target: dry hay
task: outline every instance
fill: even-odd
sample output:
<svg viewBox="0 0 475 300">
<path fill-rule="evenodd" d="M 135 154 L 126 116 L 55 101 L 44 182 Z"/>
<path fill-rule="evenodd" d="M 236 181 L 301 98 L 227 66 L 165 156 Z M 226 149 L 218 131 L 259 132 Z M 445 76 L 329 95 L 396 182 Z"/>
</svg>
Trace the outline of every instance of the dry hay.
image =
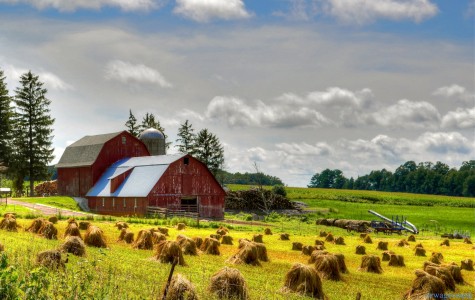
<svg viewBox="0 0 475 300">
<path fill-rule="evenodd" d="M 177 226 L 177 230 L 184 230 L 186 227 L 187 226 L 183 223 L 178 223 Z"/>
<path fill-rule="evenodd" d="M 256 245 L 258 252 L 258 259 L 265 262 L 268 262 L 269 260 L 267 253 L 267 251 L 266 246 L 262 243 L 258 243 L 254 242 L 255 246 Z"/>
<path fill-rule="evenodd" d="M 361 271 L 379 274 L 383 272 L 383 270 L 381 266 L 380 258 L 378 256 L 372 255 L 366 255 L 362 257 L 362 261 L 359 269 L 357 270 Z"/>
<path fill-rule="evenodd" d="M 149 230 L 140 230 L 135 241 L 132 246 L 135 249 L 148 250 L 152 250 L 154 244 L 152 240 L 152 232 Z"/>
<path fill-rule="evenodd" d="M 360 238 L 365 239 L 366 237 L 367 235 L 368 237 L 368 233 L 360 233 Z"/>
<path fill-rule="evenodd" d="M 198 255 L 198 250 L 196 244 L 194 240 L 183 235 L 179 235 L 178 237 L 177 235 L 177 241 L 181 248 L 184 255 Z"/>
<path fill-rule="evenodd" d="M 194 240 L 197 247 L 200 248 L 203 243 L 203 239 L 200 237 L 193 237 L 192 239 Z"/>
<path fill-rule="evenodd" d="M 246 264 L 256 266 L 261 266 L 260 262 L 259 261 L 258 248 L 255 242 L 246 242 L 244 243 L 240 243 L 239 251 L 232 256 L 226 261 L 232 264 Z"/>
<path fill-rule="evenodd" d="M 410 235 L 407 240 L 409 242 L 416 242 L 416 239 L 414 235 Z"/>
<path fill-rule="evenodd" d="M 221 235 L 222 236 L 223 236 L 229 233 L 229 229 L 223 226 L 220 226 L 217 231 L 217 234 Z"/>
<path fill-rule="evenodd" d="M 63 261 L 61 256 L 61 252 L 57 250 L 47 250 L 38 253 L 36 259 L 36 264 L 42 266 L 53 269 L 65 268 L 65 261 Z"/>
<path fill-rule="evenodd" d="M 221 239 L 221 235 L 217 234 L 210 234 L 210 236 L 209 237 L 214 239 L 219 240 Z"/>
<path fill-rule="evenodd" d="M 461 269 L 469 271 L 474 271 L 473 262 L 471 259 L 466 259 L 461 261 Z"/>
<path fill-rule="evenodd" d="M 162 300 L 197 300 L 198 296 L 196 293 L 195 288 L 190 281 L 180 274 L 174 275 L 173 276 L 168 287 L 166 297 Z"/>
<path fill-rule="evenodd" d="M 404 258 L 402 255 L 391 254 L 390 257 L 390 259 L 388 265 L 389 266 L 401 267 L 405 267 Z"/>
<path fill-rule="evenodd" d="M 445 286 L 448 290 L 455 291 L 455 281 L 449 269 L 445 267 L 435 266 L 430 266 L 430 265 L 424 268 L 425 273 L 426 272 L 441 279 L 444 282 Z"/>
<path fill-rule="evenodd" d="M 264 233 L 266 235 L 272 235 L 272 232 L 270 228 L 265 228 Z"/>
<path fill-rule="evenodd" d="M 367 254 L 366 253 L 366 251 L 364 250 L 366 250 L 365 246 L 361 245 L 357 245 L 359 246 L 356 246 L 356 254 L 363 255 Z"/>
<path fill-rule="evenodd" d="M 312 266 L 308 266 L 300 263 L 295 263 L 287 273 L 285 277 L 284 286 L 282 290 L 285 292 L 294 292 L 303 295 L 311 297 L 315 299 L 319 299 L 323 300 L 325 296 L 323 292 L 321 279 L 316 270 Z"/>
<path fill-rule="evenodd" d="M 91 246 L 102 248 L 106 248 L 107 247 L 106 240 L 104 236 L 103 231 L 99 228 L 97 226 L 91 225 L 87 230 L 84 237 L 84 241 L 86 245 Z"/>
<path fill-rule="evenodd" d="M 460 267 L 454 263 L 450 263 L 452 264 L 444 265 L 442 266 L 446 268 L 450 271 L 450 272 L 452 276 L 454 279 L 455 283 L 460 284 L 464 284 L 464 281 L 461 270 L 461 267 Z"/>
<path fill-rule="evenodd" d="M 423 243 L 420 243 L 416 244 L 414 249 L 418 247 L 420 248 L 424 248 L 422 244 Z"/>
<path fill-rule="evenodd" d="M 5 218 L 11 218 L 15 219 L 16 218 L 16 214 L 14 213 L 6 213 L 2 216 Z"/>
<path fill-rule="evenodd" d="M 58 217 L 56 216 L 52 216 L 48 218 L 48 221 L 54 224 L 56 224 L 58 221 Z"/>
<path fill-rule="evenodd" d="M 221 240 L 221 244 L 232 245 L 233 245 L 233 238 L 231 236 L 227 235 L 226 235 L 224 236 L 223 236 Z"/>
<path fill-rule="evenodd" d="M 316 241 L 315 239 L 315 245 L 320 245 L 324 246 L 325 242 L 317 239 Z"/>
<path fill-rule="evenodd" d="M 67 221 L 68 224 L 72 223 L 76 223 L 76 225 L 78 225 L 75 219 L 73 218 L 69 218 Z"/>
<path fill-rule="evenodd" d="M 161 227 L 156 228 L 158 229 L 158 231 L 166 236 L 169 236 L 169 229 L 167 228 Z"/>
<path fill-rule="evenodd" d="M 69 236 L 77 236 L 81 238 L 81 234 L 77 223 L 75 221 L 73 222 L 68 222 L 68 224 L 65 230 L 64 237 L 65 238 Z"/>
<path fill-rule="evenodd" d="M 61 245 L 59 249 L 64 252 L 74 254 L 72 255 L 80 256 L 84 256 L 86 251 L 85 245 L 83 241 L 79 237 L 75 236 L 68 236 L 65 242 Z"/>
<path fill-rule="evenodd" d="M 122 221 L 117 221 L 119 222 L 116 222 L 114 226 L 118 228 L 118 230 L 122 230 L 124 228 L 129 228 L 128 224 L 127 223 Z"/>
<path fill-rule="evenodd" d="M 409 245 L 409 243 L 404 239 L 402 239 L 396 243 L 396 246 L 399 247 L 404 247 Z"/>
<path fill-rule="evenodd" d="M 4 250 L 4 245 L 0 243 L 0 252 L 3 252 Z"/>
<path fill-rule="evenodd" d="M 379 241 L 376 249 L 381 250 L 388 250 L 388 242 Z"/>
<path fill-rule="evenodd" d="M 253 236 L 252 241 L 258 243 L 263 243 L 263 235 L 261 234 L 257 234 Z"/>
<path fill-rule="evenodd" d="M 119 236 L 118 241 L 124 241 L 128 244 L 129 244 L 133 243 L 134 239 L 134 233 L 129 231 L 128 229 L 124 228 L 123 228 Z"/>
<path fill-rule="evenodd" d="M 351 222 L 351 220 L 341 219 L 339 219 L 334 221 L 333 225 L 340 228 L 344 228 L 343 229 L 347 227 Z"/>
<path fill-rule="evenodd" d="M 43 218 L 38 218 L 34 220 L 33 220 L 31 224 L 26 230 L 27 231 L 33 233 L 38 233 L 40 229 L 43 225 L 43 224 L 46 220 Z"/>
<path fill-rule="evenodd" d="M 390 260 L 390 256 L 396 254 L 392 251 L 384 251 L 382 254 L 382 261 L 388 261 Z"/>
<path fill-rule="evenodd" d="M 205 238 L 205 239 L 201 246 L 200 245 L 200 250 L 204 252 L 205 254 L 216 255 L 220 255 L 219 247 L 220 245 L 219 241 L 215 239 L 211 238 Z"/>
<path fill-rule="evenodd" d="M 289 237 L 291 236 L 287 233 L 281 233 L 279 239 L 282 240 L 290 240 L 290 239 Z"/>
<path fill-rule="evenodd" d="M 444 239 L 444 241 L 439 245 L 442 246 L 450 246 L 450 242 L 449 239 Z"/>
<path fill-rule="evenodd" d="M 57 228 L 55 228 L 53 223 L 48 221 L 45 221 L 40 229 L 39 228 L 38 234 L 39 234 L 47 239 L 57 239 L 58 233 L 58 232 Z"/>
<path fill-rule="evenodd" d="M 372 243 L 372 240 L 370 236 L 368 235 L 366 235 L 363 240 L 365 244 L 366 243 Z"/>
<path fill-rule="evenodd" d="M 431 258 L 430 257 L 430 262 L 437 264 L 441 264 L 443 260 L 443 256 L 442 253 L 437 252 L 433 252 Z"/>
<path fill-rule="evenodd" d="M 337 258 L 338 262 L 339 270 L 341 273 L 348 273 L 348 270 L 345 262 L 345 258 L 343 254 L 339 253 L 335 254 L 332 254 Z"/>
<path fill-rule="evenodd" d="M 346 245 L 343 237 L 339 237 L 335 239 L 334 242 L 336 245 Z"/>
<path fill-rule="evenodd" d="M 426 250 L 424 248 L 420 247 L 416 247 L 415 250 L 415 254 L 413 255 L 418 256 L 426 256 Z"/>
<path fill-rule="evenodd" d="M 314 264 L 319 256 L 323 255 L 327 255 L 328 253 L 328 251 L 324 250 L 316 250 L 312 252 L 308 261 L 309 264 Z"/>
<path fill-rule="evenodd" d="M 324 231 L 320 231 L 319 236 L 320 237 L 325 237 L 329 234 L 328 233 Z"/>
<path fill-rule="evenodd" d="M 329 234 L 325 237 L 325 241 L 328 242 L 333 242 L 335 239 L 332 233 L 327 233 Z"/>
<path fill-rule="evenodd" d="M 91 224 L 90 222 L 86 221 L 82 221 L 80 222 L 79 223 L 79 229 L 82 230 L 87 230 L 88 228 Z"/>
<path fill-rule="evenodd" d="M 314 246 L 308 245 L 306 245 L 302 247 L 302 254 L 307 255 L 311 255 L 312 252 L 316 250 Z"/>
<path fill-rule="evenodd" d="M 5 218 L 0 222 L 0 229 L 4 229 L 4 230 L 13 232 L 17 232 L 19 230 L 17 229 L 19 226 L 17 224 L 15 217 L 13 214 L 5 214 Z"/>
<path fill-rule="evenodd" d="M 182 266 L 186 266 L 183 255 L 183 251 L 177 241 L 163 241 L 156 245 L 154 257 L 162 263 L 173 263 L 176 257 L 178 260 L 178 264 Z"/>
<path fill-rule="evenodd" d="M 321 245 L 316 245 L 315 248 L 315 250 L 325 250 L 326 249 L 325 246 Z"/>
<path fill-rule="evenodd" d="M 247 285 L 244 278 L 239 270 L 232 268 L 224 267 L 224 268 L 215 273 L 210 279 L 211 283 L 209 288 L 210 292 L 214 293 L 219 299 L 228 299 L 245 300 L 249 299 Z"/>
<path fill-rule="evenodd" d="M 472 244 L 472 242 L 470 238 L 466 237 L 465 237 L 463 242 L 466 244 Z"/>
<path fill-rule="evenodd" d="M 160 243 L 162 241 L 166 240 L 166 236 L 163 234 L 159 232 L 152 232 L 151 230 L 152 236 L 152 242 L 154 245 Z"/>
<path fill-rule="evenodd" d="M 340 270 L 339 266 L 339 262 L 338 258 L 334 255 L 330 254 L 326 254 L 324 255 L 320 255 L 316 257 L 315 266 L 316 269 L 318 273 L 321 277 L 323 279 L 327 279 L 337 281 L 341 280 Z"/>
<path fill-rule="evenodd" d="M 445 286 L 444 282 L 440 279 L 424 271 L 420 270 L 415 270 L 416 277 L 412 283 L 412 288 L 404 295 L 404 299 L 409 300 L 426 300 L 429 295 L 433 295 L 437 294 L 441 300 L 445 298 Z"/>
<path fill-rule="evenodd" d="M 301 242 L 293 242 L 292 245 L 292 250 L 302 251 L 303 245 Z"/>
</svg>

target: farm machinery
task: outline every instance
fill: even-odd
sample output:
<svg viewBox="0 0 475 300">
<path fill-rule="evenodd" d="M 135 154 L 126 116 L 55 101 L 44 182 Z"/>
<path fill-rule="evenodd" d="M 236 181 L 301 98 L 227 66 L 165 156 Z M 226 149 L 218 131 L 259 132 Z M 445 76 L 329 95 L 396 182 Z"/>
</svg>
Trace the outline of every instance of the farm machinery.
<svg viewBox="0 0 475 300">
<path fill-rule="evenodd" d="M 395 233 L 402 234 L 403 231 L 407 231 L 414 234 L 418 234 L 418 229 L 403 216 L 394 216 L 390 219 L 372 210 L 368 210 L 368 212 L 378 217 L 384 221 L 375 220 L 371 221 L 370 225 L 376 233 L 382 232 L 386 234 L 390 234 Z"/>
</svg>

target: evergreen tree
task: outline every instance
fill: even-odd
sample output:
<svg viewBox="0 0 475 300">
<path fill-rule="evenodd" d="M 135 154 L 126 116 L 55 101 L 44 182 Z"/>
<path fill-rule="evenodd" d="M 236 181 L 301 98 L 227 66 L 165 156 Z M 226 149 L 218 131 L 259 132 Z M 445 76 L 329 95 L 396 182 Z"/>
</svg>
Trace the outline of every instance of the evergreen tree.
<svg viewBox="0 0 475 300">
<path fill-rule="evenodd" d="M 140 133 L 140 128 L 138 124 L 137 125 L 137 121 L 130 108 L 129 111 L 129 118 L 125 125 L 126 126 L 129 133 L 136 137 L 138 137 Z"/>
<path fill-rule="evenodd" d="M 167 142 L 167 140 L 168 136 L 165 134 L 165 130 L 164 129 L 159 122 L 152 113 L 147 112 L 142 121 L 140 128 L 141 131 L 151 128 L 157 129 L 158 130 L 164 135 L 166 147 L 168 149 L 171 143 L 172 142 Z"/>
<path fill-rule="evenodd" d="M 206 129 L 202 129 L 196 136 L 195 145 L 195 157 L 205 164 L 215 176 L 222 167 L 223 167 L 224 163 L 224 149 L 219 140 L 215 135 L 211 133 Z"/>
<path fill-rule="evenodd" d="M 20 86 L 15 91 L 14 101 L 15 105 L 13 138 L 14 146 L 13 158 L 15 173 L 14 181 L 19 189 L 22 185 L 24 176 L 28 176 L 30 184 L 30 195 L 34 195 L 34 181 L 46 179 L 48 175 L 47 165 L 53 158 L 52 137 L 54 119 L 50 115 L 50 111 L 49 106 L 51 102 L 46 96 L 47 90 L 43 87 L 43 83 L 38 80 L 40 79 L 29 71 L 20 77 Z"/>
<path fill-rule="evenodd" d="M 11 153 L 11 129 L 12 131 L 11 123 L 12 113 L 11 104 L 11 100 L 6 86 L 4 74 L 2 70 L 0 70 L 0 188 L 1 186 L 1 179 L 2 173 L 4 173 L 8 170 L 9 160 Z"/>
<path fill-rule="evenodd" d="M 178 134 L 177 134 L 179 138 L 175 141 L 179 143 L 174 147 L 177 147 L 179 152 L 183 153 L 187 153 L 193 155 L 194 153 L 194 145 L 196 136 L 195 135 L 193 131 L 192 124 L 187 121 L 189 120 L 186 120 L 184 124 L 182 124 L 180 128 L 178 130 Z"/>
</svg>

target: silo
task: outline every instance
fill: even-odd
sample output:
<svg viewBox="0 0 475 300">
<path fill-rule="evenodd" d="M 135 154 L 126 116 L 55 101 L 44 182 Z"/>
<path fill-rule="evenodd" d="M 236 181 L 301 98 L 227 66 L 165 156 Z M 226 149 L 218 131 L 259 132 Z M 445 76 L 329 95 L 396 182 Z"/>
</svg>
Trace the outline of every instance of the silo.
<svg viewBox="0 0 475 300">
<path fill-rule="evenodd" d="M 139 139 L 144 143 L 152 156 L 157 155 L 165 155 L 166 153 L 165 138 L 163 133 L 158 130 L 154 128 L 150 128 L 145 130 L 139 135 Z"/>
</svg>

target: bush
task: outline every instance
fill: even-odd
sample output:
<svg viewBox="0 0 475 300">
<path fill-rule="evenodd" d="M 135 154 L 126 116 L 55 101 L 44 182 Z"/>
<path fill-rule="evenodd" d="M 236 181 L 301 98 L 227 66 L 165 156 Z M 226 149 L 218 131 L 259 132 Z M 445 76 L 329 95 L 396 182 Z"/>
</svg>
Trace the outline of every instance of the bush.
<svg viewBox="0 0 475 300">
<path fill-rule="evenodd" d="M 282 185 L 274 185 L 272 188 L 272 192 L 275 194 L 280 195 L 284 197 L 288 196 L 287 195 L 287 193 L 284 186 Z"/>
</svg>

